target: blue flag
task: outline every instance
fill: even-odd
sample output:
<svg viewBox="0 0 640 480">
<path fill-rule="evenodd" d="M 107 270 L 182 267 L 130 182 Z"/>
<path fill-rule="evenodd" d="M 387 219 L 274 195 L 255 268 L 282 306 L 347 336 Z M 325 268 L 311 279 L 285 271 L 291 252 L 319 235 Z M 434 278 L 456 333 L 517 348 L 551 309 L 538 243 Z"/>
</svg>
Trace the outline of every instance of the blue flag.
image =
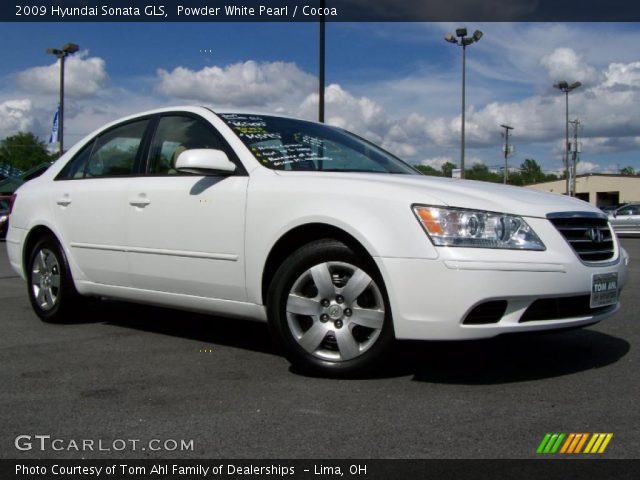
<svg viewBox="0 0 640 480">
<path fill-rule="evenodd" d="M 49 140 L 49 144 L 55 143 L 59 141 L 59 110 L 60 112 L 59 106 L 54 115 L 52 127 Z"/>
</svg>

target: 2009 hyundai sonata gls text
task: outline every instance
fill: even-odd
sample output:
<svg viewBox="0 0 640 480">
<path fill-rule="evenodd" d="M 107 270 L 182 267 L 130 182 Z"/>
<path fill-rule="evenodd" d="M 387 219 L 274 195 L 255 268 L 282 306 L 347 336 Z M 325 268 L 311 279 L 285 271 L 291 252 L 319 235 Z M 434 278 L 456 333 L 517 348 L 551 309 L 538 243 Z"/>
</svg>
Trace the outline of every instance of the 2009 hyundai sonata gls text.
<svg viewBox="0 0 640 480">
<path fill-rule="evenodd" d="M 84 296 L 108 297 L 265 321 L 293 364 L 325 373 L 348 374 L 374 365 L 395 339 L 465 339 L 491 337 L 505 333 L 585 326 L 604 319 L 619 309 L 619 293 L 627 278 L 628 256 L 620 246 L 603 213 L 582 201 L 520 188 L 461 180 L 426 177 L 384 150 L 344 130 L 306 121 L 256 114 L 218 114 L 201 106 L 151 111 L 114 122 L 80 141 L 45 173 L 19 188 L 10 217 L 7 245 L 11 265 L 26 280 L 33 309 L 43 320 L 55 322 L 81 313 Z"/>
</svg>

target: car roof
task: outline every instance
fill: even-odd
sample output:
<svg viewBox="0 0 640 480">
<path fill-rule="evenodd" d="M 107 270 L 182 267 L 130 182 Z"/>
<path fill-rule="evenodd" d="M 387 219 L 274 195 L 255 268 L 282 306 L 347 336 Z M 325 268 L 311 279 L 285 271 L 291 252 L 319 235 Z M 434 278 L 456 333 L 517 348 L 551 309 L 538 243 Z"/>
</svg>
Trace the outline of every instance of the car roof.
<svg viewBox="0 0 640 480">
<path fill-rule="evenodd" d="M 278 117 L 298 120 L 309 121 L 313 123 L 318 123 L 311 120 L 303 119 L 278 112 L 277 113 L 273 113 L 262 111 L 258 111 L 230 109 L 215 109 L 211 106 L 197 105 L 177 105 L 179 106 L 164 107 L 140 112 L 123 117 L 120 118 L 109 123 L 108 125 L 120 123 L 124 121 L 130 120 L 144 116 L 164 113 L 177 112 L 205 113 L 205 111 L 209 113 L 220 114 L 255 115 Z"/>
</svg>

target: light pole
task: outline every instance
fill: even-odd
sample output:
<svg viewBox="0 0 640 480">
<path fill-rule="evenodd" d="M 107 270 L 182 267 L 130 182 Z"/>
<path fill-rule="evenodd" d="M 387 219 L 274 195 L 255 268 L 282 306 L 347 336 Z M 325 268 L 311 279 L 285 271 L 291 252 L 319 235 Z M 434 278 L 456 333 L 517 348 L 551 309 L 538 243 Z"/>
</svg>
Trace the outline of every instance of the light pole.
<svg viewBox="0 0 640 480">
<path fill-rule="evenodd" d="M 319 86 L 318 84 L 319 92 L 319 101 L 318 120 L 320 123 L 324 123 L 325 111 L 325 32 L 326 26 L 324 14 L 320 14 L 319 44 Z M 320 0 L 320 7 L 322 13 L 325 9 L 325 0 Z"/>
<path fill-rule="evenodd" d="M 565 93 L 565 147 L 564 162 L 566 182 L 566 194 L 571 196 L 571 191 L 570 187 L 571 181 L 569 167 L 569 125 L 568 114 L 569 110 L 568 103 L 568 96 L 570 92 L 582 85 L 580 81 L 577 81 L 571 84 L 564 80 L 556 83 L 554 87 Z"/>
<path fill-rule="evenodd" d="M 504 155 L 505 164 L 504 171 L 504 179 L 503 183 L 507 185 L 508 177 L 508 166 L 509 144 L 509 131 L 514 129 L 514 127 L 503 124 L 499 125 L 506 130 L 504 134 L 505 138 Z"/>
<path fill-rule="evenodd" d="M 463 53 L 462 58 L 462 104 L 461 127 L 461 155 L 460 160 L 461 178 L 465 178 L 465 95 L 466 73 L 466 47 L 471 44 L 480 40 L 483 35 L 482 31 L 476 30 L 471 37 L 467 37 L 467 28 L 458 28 L 455 35 L 449 34 L 445 36 L 445 40 L 450 43 L 462 46 Z M 457 36 L 459 40 L 456 39 Z"/>
<path fill-rule="evenodd" d="M 79 50 L 79 46 L 77 44 L 67 43 L 61 49 L 53 48 L 49 48 L 45 51 L 49 54 L 55 55 L 60 61 L 60 91 L 58 123 L 59 125 L 58 131 L 59 149 L 59 155 L 62 156 L 64 152 L 63 140 L 64 130 L 64 76 L 65 58 L 69 55 L 75 53 Z"/>
</svg>

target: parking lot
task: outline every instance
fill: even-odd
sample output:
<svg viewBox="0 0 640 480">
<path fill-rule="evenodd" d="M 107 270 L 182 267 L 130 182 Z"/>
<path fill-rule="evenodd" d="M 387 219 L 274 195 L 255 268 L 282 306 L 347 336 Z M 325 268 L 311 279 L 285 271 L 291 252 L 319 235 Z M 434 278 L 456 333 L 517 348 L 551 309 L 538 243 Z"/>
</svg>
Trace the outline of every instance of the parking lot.
<svg viewBox="0 0 640 480">
<path fill-rule="evenodd" d="M 332 380 L 306 377 L 290 369 L 287 361 L 272 347 L 266 325 L 115 302 L 103 302 L 87 312 L 86 322 L 67 325 L 44 325 L 32 312 L 23 282 L 9 269 L 4 244 L 0 244 L 0 458 L 531 458 L 545 432 L 612 432 L 614 436 L 604 455 L 608 458 L 637 458 L 640 447 L 639 373 L 640 369 L 638 314 L 640 310 L 640 239 L 622 239 L 632 258 L 630 282 L 622 294 L 623 307 L 617 315 L 589 329 L 464 343 L 402 342 L 387 366 L 376 377 L 358 380 Z M 17 450 L 13 442 L 18 435 L 47 435 L 67 441 L 130 439 L 193 440 L 193 451 L 131 451 Z"/>
</svg>

